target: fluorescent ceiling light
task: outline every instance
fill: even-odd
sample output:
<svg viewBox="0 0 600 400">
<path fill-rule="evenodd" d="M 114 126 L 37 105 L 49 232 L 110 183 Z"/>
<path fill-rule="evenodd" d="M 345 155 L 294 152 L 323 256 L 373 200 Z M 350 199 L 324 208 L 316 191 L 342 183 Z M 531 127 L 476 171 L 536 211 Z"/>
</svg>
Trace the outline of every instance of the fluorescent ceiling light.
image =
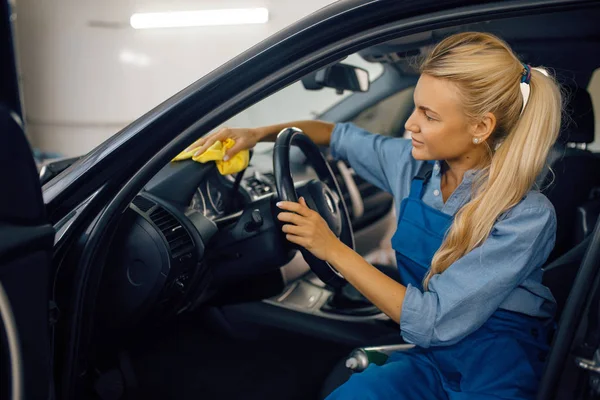
<svg viewBox="0 0 600 400">
<path fill-rule="evenodd" d="M 136 29 L 164 28 L 175 27 L 186 27 L 207 26 L 230 25 L 255 24 L 266 23 L 269 18 L 269 13 L 267 8 L 255 8 L 253 9 L 233 9 L 211 10 L 188 11 L 174 12 L 150 13 L 137 13 L 132 15 L 130 19 L 131 26 Z"/>
</svg>

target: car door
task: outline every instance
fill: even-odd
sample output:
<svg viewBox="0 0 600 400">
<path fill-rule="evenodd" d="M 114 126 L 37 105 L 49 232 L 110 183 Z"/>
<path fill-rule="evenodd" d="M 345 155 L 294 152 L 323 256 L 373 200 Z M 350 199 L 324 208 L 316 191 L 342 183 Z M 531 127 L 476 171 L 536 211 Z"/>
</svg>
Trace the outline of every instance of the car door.
<svg viewBox="0 0 600 400">
<path fill-rule="evenodd" d="M 596 224 L 593 235 L 580 245 L 556 261 L 553 265 L 559 265 L 566 272 L 566 268 L 577 268 L 577 276 L 572 286 L 555 334 L 551 350 L 546 363 L 546 370 L 542 379 L 537 400 L 554 399 L 594 399 L 600 397 L 600 224 Z"/>
<path fill-rule="evenodd" d="M 81 273 L 83 284 L 73 286 L 80 288 L 87 284 L 93 288 L 93 274 L 86 275 L 91 269 L 98 275 L 102 268 L 92 268 L 101 264 L 102 248 L 97 244 L 115 228 L 114 216 L 122 210 L 148 179 L 171 159 L 200 132 L 206 132 L 263 96 L 302 76 L 311 68 L 328 64 L 338 58 L 345 48 L 362 45 L 366 39 L 357 34 L 411 16 L 417 17 L 425 12 L 450 10 L 450 6 L 465 3 L 453 0 L 409 2 L 352 0 L 334 3 L 326 10 L 302 21 L 294 27 L 285 30 L 216 70 L 157 107 L 91 152 L 59 179 L 46 185 L 45 194 L 48 209 L 54 220 L 59 219 L 106 182 L 110 184 L 105 191 L 93 198 L 93 202 L 107 206 L 90 236 L 82 261 L 76 266 L 87 273 Z M 85 291 L 81 288 L 79 296 L 69 304 L 77 313 L 68 335 L 78 340 L 67 340 L 70 349 L 66 352 L 72 373 L 68 378 L 69 384 L 82 376 L 85 353 L 91 330 L 87 329 L 94 314 L 92 306 L 95 294 L 93 289 Z M 506 2 L 512 7 L 534 7 L 522 2 Z M 493 5 L 485 12 L 496 13 L 504 6 Z M 371 37 L 384 34 L 379 32 L 370 32 Z M 410 29 L 408 23 L 396 29 Z M 462 18 L 471 18 L 466 12 Z"/>
<path fill-rule="evenodd" d="M 37 170 L 30 148 L 22 128 L 10 22 L 10 7 L 4 0 L 0 6 L 0 70 L 2 77 L 0 88 L 0 311 L 0 399 L 37 399 L 52 398 L 51 355 L 49 316 L 49 281 L 54 235 L 53 227 L 47 222 Z"/>
</svg>

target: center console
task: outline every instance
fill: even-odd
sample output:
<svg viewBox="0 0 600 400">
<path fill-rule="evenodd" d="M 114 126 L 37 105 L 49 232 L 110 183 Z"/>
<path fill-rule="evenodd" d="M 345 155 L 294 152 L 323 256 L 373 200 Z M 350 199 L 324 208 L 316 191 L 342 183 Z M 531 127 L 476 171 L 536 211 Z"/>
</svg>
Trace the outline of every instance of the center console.
<svg viewBox="0 0 600 400">
<path fill-rule="evenodd" d="M 315 276 L 311 274 L 306 278 L 298 280 L 288 286 L 284 292 L 278 296 L 264 301 L 267 303 L 277 306 L 325 318 L 347 321 L 357 322 L 369 320 L 390 320 L 387 316 L 365 299 L 351 298 L 345 298 L 343 293 L 334 291 L 328 288 Z"/>
<path fill-rule="evenodd" d="M 327 286 L 312 273 L 308 273 L 297 279 L 292 278 L 290 282 L 282 293 L 263 302 L 273 305 L 324 318 L 346 321 L 361 322 L 361 321 L 378 320 L 386 321 L 390 319 L 359 292 L 348 283 L 340 289 L 334 289 Z M 375 266 L 394 279 L 395 266 Z M 290 264 L 305 262 L 299 252 Z"/>
</svg>

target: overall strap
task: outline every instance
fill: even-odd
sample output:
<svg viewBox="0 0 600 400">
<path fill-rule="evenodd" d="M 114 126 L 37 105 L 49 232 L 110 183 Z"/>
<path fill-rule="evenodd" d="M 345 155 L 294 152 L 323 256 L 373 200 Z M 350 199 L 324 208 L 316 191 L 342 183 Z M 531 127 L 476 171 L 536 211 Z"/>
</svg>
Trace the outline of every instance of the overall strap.
<svg viewBox="0 0 600 400">
<path fill-rule="evenodd" d="M 424 186 L 427 182 L 431 176 L 433 168 L 433 161 L 426 161 L 422 163 L 422 164 L 417 173 L 413 178 L 411 182 L 411 187 L 409 196 L 410 198 L 421 199 L 424 190 Z"/>
</svg>

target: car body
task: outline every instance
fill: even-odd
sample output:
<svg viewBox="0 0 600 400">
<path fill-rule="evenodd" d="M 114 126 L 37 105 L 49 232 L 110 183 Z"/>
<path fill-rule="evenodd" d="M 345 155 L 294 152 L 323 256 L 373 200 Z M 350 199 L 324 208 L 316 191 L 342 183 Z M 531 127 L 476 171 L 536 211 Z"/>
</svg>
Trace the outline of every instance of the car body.
<svg viewBox="0 0 600 400">
<path fill-rule="evenodd" d="M 0 246 L 0 276 L 13 317 L 4 321 L 9 357 L 1 361 L 10 364 L 11 394 L 19 393 L 26 398 L 85 398 L 117 384 L 128 387 L 128 357 L 121 351 L 130 338 L 192 316 L 213 325 L 222 334 L 231 324 L 259 335 L 264 326 L 286 327 L 292 337 L 307 335 L 332 344 L 326 367 L 332 367 L 331 358 L 371 340 L 398 334 L 397 327 L 379 312 L 348 316 L 314 311 L 311 298 L 323 299 L 335 292 L 311 277 L 290 267 L 281 272 L 280 267 L 293 264 L 294 253 L 276 254 L 280 246 L 273 225 L 264 239 L 253 241 L 253 234 L 235 231 L 257 208 L 265 218 L 271 208 L 276 184 L 268 176 L 273 152 L 255 153 L 251 173 L 242 184 L 242 207 L 229 216 L 213 203 L 211 216 L 204 207 L 198 214 L 188 207 L 191 200 L 214 203 L 211 186 L 227 196 L 235 181 L 217 176 L 212 169 L 189 162 L 175 166 L 168 162 L 196 138 L 210 131 L 243 110 L 309 74 L 357 52 L 374 62 L 381 62 L 387 72 L 372 83 L 370 92 L 349 96 L 319 117 L 336 122 L 356 119 L 383 100 L 412 87 L 418 75 L 408 62 L 413 50 L 427 47 L 458 27 L 496 27 L 488 29 L 507 29 L 507 21 L 520 21 L 507 40 L 513 40 L 519 52 L 533 46 L 525 56 L 573 72 L 568 78 L 585 87 L 594 69 L 600 67 L 597 37 L 600 33 L 594 23 L 570 24 L 578 16 L 599 15 L 597 3 L 586 1 L 427 1 L 347 0 L 334 3 L 265 40 L 194 83 L 144 115 L 68 167 L 41 187 L 25 138 L 13 119 L 6 118 L 8 136 L 2 159 L 8 173 L 2 173 L 3 185 L 14 191 L 3 199 L 0 232 L 5 239 Z M 598 305 L 593 303 L 597 289 L 599 229 L 590 238 L 581 267 L 558 330 L 539 398 L 584 398 L 589 378 L 573 361 L 578 355 L 588 370 L 595 368 L 587 352 L 577 352 L 589 319 Z M 354 219 L 357 247 L 362 254 L 376 247 L 372 242 L 393 226 L 392 198 L 360 181 L 375 194 L 367 211 L 377 210 L 370 219 Z M 172 259 L 161 264 L 160 249 L 154 259 L 130 252 L 157 242 L 159 247 L 171 245 L 152 213 L 159 212 L 172 217 L 191 238 L 181 254 L 168 247 Z M 21 115 L 14 62 L 4 64 L 11 83 L 3 92 L 3 103 L 8 111 Z M 348 165 L 330 164 L 342 186 L 341 197 L 356 218 L 356 195 L 347 184 Z M 146 267 L 155 262 L 155 275 L 146 295 L 136 304 L 130 288 L 120 290 L 121 284 L 144 287 Z M 289 161 L 295 176 L 309 181 L 316 176 L 299 154 Z M 553 36 L 551 26 L 539 32 L 526 24 L 559 21 L 563 14 L 567 20 Z M 187 253 L 194 261 L 194 276 L 171 273 L 187 263 Z M 146 242 L 131 244 L 131 229 L 150 232 Z M 124 261 L 113 249 L 126 247 L 128 261 Z M 198 272 L 212 262 L 211 279 Z M 163 286 L 183 292 L 166 298 Z M 7 48 L 3 60 L 14 60 L 13 48 Z M 292 398 L 293 392 L 280 393 L 272 398 Z M 219 343 L 245 350 L 232 340 Z M 529 39 L 520 49 L 519 39 Z M 566 53 L 555 58 L 557 48 Z M 586 386 L 578 392 L 578 381 Z"/>
</svg>

